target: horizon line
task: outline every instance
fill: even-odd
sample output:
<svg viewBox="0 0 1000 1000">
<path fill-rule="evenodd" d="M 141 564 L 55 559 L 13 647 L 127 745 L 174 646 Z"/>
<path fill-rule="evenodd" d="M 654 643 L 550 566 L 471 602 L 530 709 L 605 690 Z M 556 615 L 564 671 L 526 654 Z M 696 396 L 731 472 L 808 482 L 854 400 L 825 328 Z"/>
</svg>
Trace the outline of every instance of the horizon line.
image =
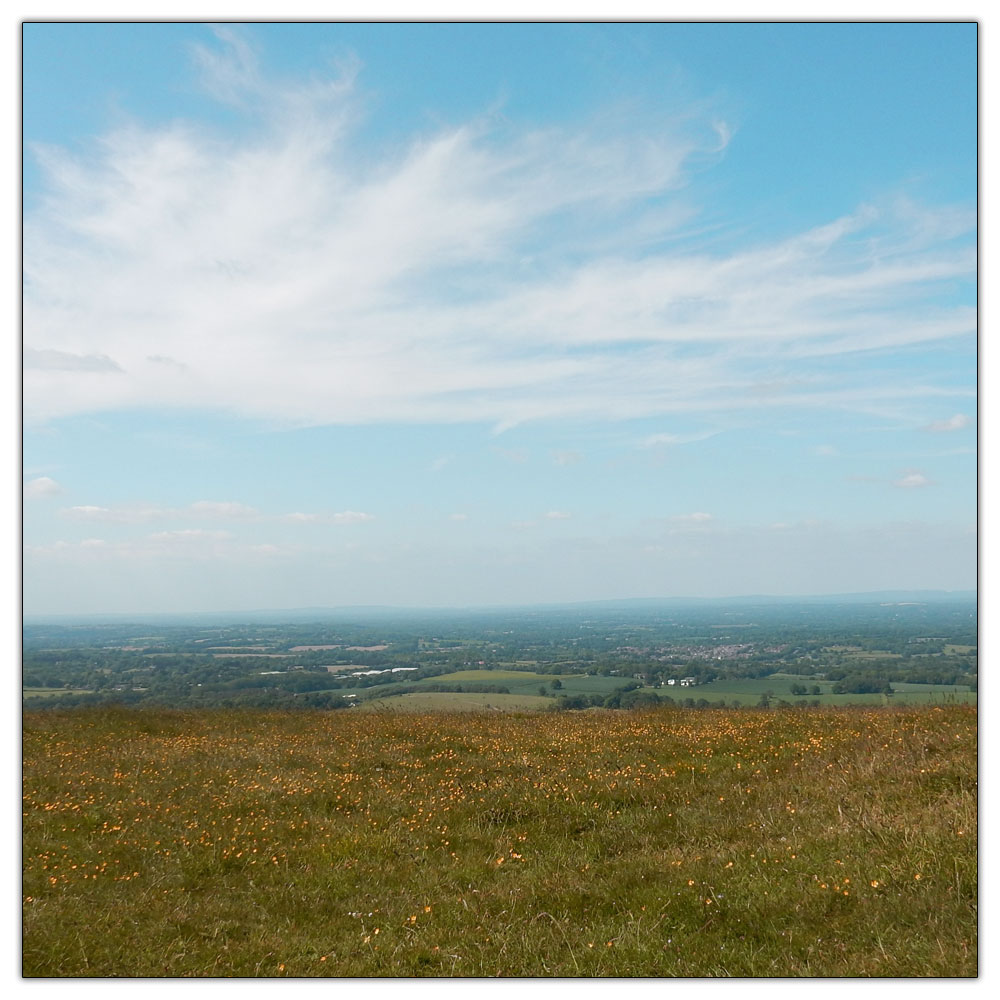
<svg viewBox="0 0 1000 1000">
<path fill-rule="evenodd" d="M 21 612 L 22 625 L 33 619 L 93 619 L 133 617 L 154 617 L 189 618 L 252 615 L 359 613 L 368 611 L 413 613 L 498 612 L 538 609 L 577 608 L 598 605 L 642 604 L 667 606 L 673 603 L 713 603 L 759 601 L 787 603 L 843 600 L 862 601 L 867 598 L 908 597 L 977 599 L 979 592 L 977 587 L 960 589 L 932 589 L 900 590 L 886 589 L 869 591 L 797 594 L 742 594 L 712 597 L 693 595 L 679 595 L 664 597 L 597 598 L 572 601 L 553 601 L 518 603 L 423 605 L 373 604 L 299 606 L 283 608 L 219 609 L 172 611 L 152 610 L 136 611 L 64 612 Z"/>
</svg>

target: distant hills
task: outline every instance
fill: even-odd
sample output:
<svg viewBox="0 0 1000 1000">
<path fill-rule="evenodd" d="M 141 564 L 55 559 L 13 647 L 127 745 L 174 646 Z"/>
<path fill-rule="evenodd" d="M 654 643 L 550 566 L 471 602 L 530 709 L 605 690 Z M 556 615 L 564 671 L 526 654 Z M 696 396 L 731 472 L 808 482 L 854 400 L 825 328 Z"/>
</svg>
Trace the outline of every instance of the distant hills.
<svg viewBox="0 0 1000 1000">
<path fill-rule="evenodd" d="M 136 613 L 23 615 L 24 624 L 84 624 L 138 622 L 182 623 L 189 622 L 225 623 L 242 622 L 295 623 L 315 621 L 398 618 L 453 617 L 501 614 L 623 612 L 627 613 L 703 609 L 721 610 L 726 608 L 745 609 L 752 607 L 809 606 L 878 605 L 976 604 L 977 590 L 954 591 L 932 590 L 902 591 L 884 591 L 800 596 L 752 595 L 707 598 L 703 597 L 636 598 L 523 605 L 501 605 L 418 607 L 379 605 L 322 606 L 288 609 L 263 609 L 224 611 L 195 611 L 184 613 Z"/>
<path fill-rule="evenodd" d="M 681 597 L 645 599 L 626 599 L 605 601 L 581 602 L 571 605 L 558 605 L 562 607 L 602 607 L 610 608 L 626 606 L 640 608 L 646 607 L 721 606 L 788 604 L 817 604 L 928 603 L 977 601 L 977 590 L 954 591 L 922 590 L 918 591 L 884 591 L 815 595 L 784 596 L 776 595 L 745 595 L 719 598 Z"/>
</svg>

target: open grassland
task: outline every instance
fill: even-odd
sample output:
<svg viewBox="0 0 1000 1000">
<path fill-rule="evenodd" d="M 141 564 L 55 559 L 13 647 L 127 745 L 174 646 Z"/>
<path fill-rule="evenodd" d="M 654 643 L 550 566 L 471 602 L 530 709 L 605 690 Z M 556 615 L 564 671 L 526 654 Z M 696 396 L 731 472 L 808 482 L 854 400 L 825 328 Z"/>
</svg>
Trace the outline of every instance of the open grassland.
<svg viewBox="0 0 1000 1000">
<path fill-rule="evenodd" d="M 561 684 L 559 694 L 608 694 L 628 684 L 630 678 L 573 673 L 560 675 L 537 673 L 529 671 L 496 669 L 484 670 L 471 669 L 454 672 L 414 682 L 414 686 L 430 685 L 438 683 L 481 683 L 503 686 L 513 694 L 537 694 L 540 687 L 545 686 L 549 689 L 556 680 Z"/>
<path fill-rule="evenodd" d="M 359 704 L 359 709 L 364 712 L 397 711 L 401 712 L 506 711 L 538 711 L 551 707 L 552 700 L 544 696 L 469 692 L 413 692 L 388 698 L 370 700 Z"/>
<path fill-rule="evenodd" d="M 820 707 L 856 705 L 883 705 L 891 703 L 901 706 L 964 704 L 976 705 L 978 694 L 965 685 L 945 685 L 892 682 L 893 695 L 888 698 L 880 693 L 832 693 L 833 682 L 802 675 L 776 673 L 762 678 L 728 678 L 686 688 L 676 686 L 657 689 L 656 693 L 678 699 L 685 697 L 704 698 L 711 702 L 723 700 L 730 706 L 756 706 L 762 693 L 792 702 L 820 700 Z M 796 682 L 810 689 L 806 696 L 793 695 L 792 688 Z M 819 693 L 812 693 L 812 686 L 820 687 Z"/>
<path fill-rule="evenodd" d="M 969 976 L 977 974 L 976 711 L 964 706 L 925 708 L 498 714 L 161 712 L 108 709 L 29 713 L 24 716 L 24 973 L 28 976 Z"/>
</svg>

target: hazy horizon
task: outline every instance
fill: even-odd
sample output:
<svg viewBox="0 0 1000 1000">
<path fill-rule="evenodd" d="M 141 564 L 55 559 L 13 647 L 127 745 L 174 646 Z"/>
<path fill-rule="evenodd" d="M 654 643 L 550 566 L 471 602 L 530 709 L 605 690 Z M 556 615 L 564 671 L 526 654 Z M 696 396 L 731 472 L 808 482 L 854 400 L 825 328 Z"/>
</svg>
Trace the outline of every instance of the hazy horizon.
<svg viewBox="0 0 1000 1000">
<path fill-rule="evenodd" d="M 367 605 L 315 606 L 279 608 L 217 608 L 168 612 L 153 609 L 86 613 L 25 613 L 24 622 L 54 619 L 84 620 L 101 619 L 108 620 L 126 617 L 141 619 L 157 618 L 184 619 L 210 618 L 222 620 L 226 616 L 256 616 L 279 622 L 281 614 L 296 617 L 371 613 L 379 616 L 397 614 L 406 617 L 425 613 L 429 615 L 478 614 L 583 610 L 588 608 L 607 609 L 617 606 L 642 607 L 652 609 L 680 609 L 693 606 L 741 607 L 767 605 L 884 604 L 932 604 L 949 602 L 978 602 L 978 590 L 887 591 L 798 595 L 751 594 L 714 597 L 680 596 L 657 598 L 620 598 L 527 604 L 455 605 Z"/>
<path fill-rule="evenodd" d="M 23 25 L 24 247 L 23 608 L 25 615 L 198 614 L 194 609 L 380 606 L 457 608 L 771 595 L 798 597 L 892 591 L 975 591 L 977 583 L 977 27 L 976 23 L 255 24 L 34 22 Z"/>
</svg>

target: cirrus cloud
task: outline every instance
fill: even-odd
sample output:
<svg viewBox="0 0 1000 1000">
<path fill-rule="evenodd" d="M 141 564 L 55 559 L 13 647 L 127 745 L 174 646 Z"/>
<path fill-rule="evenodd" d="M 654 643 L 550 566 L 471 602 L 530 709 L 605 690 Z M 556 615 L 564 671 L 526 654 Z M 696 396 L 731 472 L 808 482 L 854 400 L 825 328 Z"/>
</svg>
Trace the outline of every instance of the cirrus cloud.
<svg viewBox="0 0 1000 1000">
<path fill-rule="evenodd" d="M 25 415 L 30 420 L 141 406 L 219 410 L 289 424 L 488 421 L 503 429 L 528 420 L 563 418 L 619 419 L 783 407 L 868 410 L 963 393 L 894 365 L 895 353 L 975 333 L 975 309 L 950 295 L 950 287 L 975 277 L 974 212 L 894 203 L 866 206 L 807 231 L 728 251 L 690 232 L 697 175 L 724 155 L 730 131 L 716 116 L 678 107 L 656 119 L 623 112 L 571 128 L 529 129 L 484 118 L 398 140 L 375 156 L 353 128 L 364 102 L 356 61 L 333 78 L 302 83 L 270 80 L 244 38 L 224 28 L 216 48 L 199 48 L 196 61 L 211 94 L 242 110 L 253 127 L 232 135 L 203 124 L 130 125 L 105 134 L 86 155 L 34 146 L 48 189 L 40 207 L 24 218 Z M 862 354 L 871 361 L 866 371 L 829 367 L 829 359 Z"/>
<path fill-rule="evenodd" d="M 307 524 L 350 524 L 368 522 L 376 517 L 371 513 L 348 510 L 337 512 L 266 514 L 251 506 L 235 501 L 203 501 L 195 502 L 185 507 L 131 506 L 109 507 L 94 505 L 80 505 L 63 509 L 59 513 L 65 518 L 77 521 L 93 521 L 124 524 L 133 524 L 168 520 L 258 522 L 278 521 Z"/>
<path fill-rule="evenodd" d="M 961 430 L 970 425 L 971 421 L 967 415 L 959 413 L 949 418 L 931 422 L 922 429 L 934 433 L 946 433 Z"/>
</svg>

